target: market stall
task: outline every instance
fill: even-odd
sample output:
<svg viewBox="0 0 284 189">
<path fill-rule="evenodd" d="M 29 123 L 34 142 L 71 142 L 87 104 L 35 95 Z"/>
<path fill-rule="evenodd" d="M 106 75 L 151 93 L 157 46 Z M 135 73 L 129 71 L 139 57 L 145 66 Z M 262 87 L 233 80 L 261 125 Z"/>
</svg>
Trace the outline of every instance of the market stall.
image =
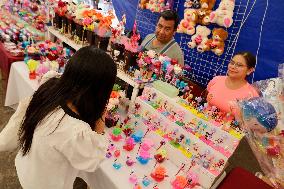
<svg viewBox="0 0 284 189">
<path fill-rule="evenodd" d="M 278 102 L 283 92 L 283 67 L 279 68 L 279 79 L 273 80 L 274 86 L 268 81 L 256 85 L 257 90 L 248 84 L 245 78 L 255 70 L 253 65 L 251 71 L 248 63 L 244 64 L 233 55 L 238 36 L 243 23 L 245 10 L 241 9 L 241 1 L 224 0 L 220 1 L 158 1 L 139 1 L 135 20 L 129 33 L 125 31 L 128 15 L 123 15 L 118 23 L 114 10 L 99 10 L 96 4 L 80 3 L 59 0 L 39 2 L 27 1 L 6 1 L 1 11 L 0 22 L 0 66 L 4 87 L 8 81 L 6 93 L 5 106 L 16 107 L 20 101 L 33 95 L 38 88 L 44 75 L 50 71 L 54 71 L 63 74 L 73 54 L 88 46 L 99 48 L 108 57 L 112 58 L 117 68 L 117 77 L 129 86 L 127 88 L 114 84 L 104 114 L 100 118 L 106 126 L 104 137 L 108 145 L 104 160 L 93 173 L 80 171 L 79 176 L 83 178 L 91 189 L 137 189 L 141 188 L 168 189 L 202 189 L 216 188 L 227 174 L 225 171 L 230 159 L 234 154 L 241 140 L 246 137 L 264 172 L 263 178 L 267 178 L 271 186 L 281 188 L 283 184 L 283 104 Z M 230 111 L 225 111 L 221 108 L 211 104 L 213 96 L 205 87 L 213 73 L 225 73 L 224 67 L 229 67 L 227 76 L 237 74 L 243 69 L 244 85 L 253 88 L 254 96 L 234 99 L 234 102 L 222 102 L 230 104 Z M 168 10 L 176 10 L 182 17 L 179 23 L 172 22 L 171 26 L 164 27 L 160 22 L 160 13 Z M 165 30 L 173 30 L 164 48 L 160 47 L 159 34 L 161 39 L 165 38 Z M 141 38 L 147 38 L 154 28 L 157 30 L 148 42 L 141 42 Z M 79 90 L 80 86 L 74 86 L 74 91 Z M 263 181 L 253 177 L 257 181 L 263 185 Z M 234 91 L 245 86 L 240 84 Z M 126 100 L 128 91 L 132 94 Z M 173 39 L 176 32 L 178 40 Z M 217 88 L 222 93 L 227 91 Z M 72 108 L 67 111 L 75 112 Z M 111 2 L 105 2 L 109 6 Z M 161 23 L 167 23 L 166 19 Z"/>
</svg>

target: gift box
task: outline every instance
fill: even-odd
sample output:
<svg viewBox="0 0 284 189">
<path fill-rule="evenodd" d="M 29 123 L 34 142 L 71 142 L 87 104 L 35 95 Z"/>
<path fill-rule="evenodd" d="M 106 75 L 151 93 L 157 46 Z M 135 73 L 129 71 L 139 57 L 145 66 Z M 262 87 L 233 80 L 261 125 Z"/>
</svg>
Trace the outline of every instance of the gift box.
<svg viewBox="0 0 284 189">
<path fill-rule="evenodd" d="M 118 61 L 124 60 L 124 54 L 125 46 L 122 44 L 115 43 L 111 42 L 111 55 L 113 58 L 116 57 Z M 116 56 L 114 52 L 115 50 L 119 52 L 118 56 L 117 54 Z"/>
<path fill-rule="evenodd" d="M 95 44 L 94 42 L 95 47 L 99 48 L 103 50 L 107 51 L 107 49 L 109 42 L 110 37 L 101 37 L 97 35 L 95 35 Z"/>
<path fill-rule="evenodd" d="M 124 54 L 124 58 L 125 64 L 124 69 L 125 71 L 129 71 L 129 68 L 132 67 L 136 68 L 138 67 L 137 63 L 136 59 L 137 61 L 138 55 L 140 53 L 136 52 L 132 52 L 128 50 L 125 50 Z"/>
</svg>

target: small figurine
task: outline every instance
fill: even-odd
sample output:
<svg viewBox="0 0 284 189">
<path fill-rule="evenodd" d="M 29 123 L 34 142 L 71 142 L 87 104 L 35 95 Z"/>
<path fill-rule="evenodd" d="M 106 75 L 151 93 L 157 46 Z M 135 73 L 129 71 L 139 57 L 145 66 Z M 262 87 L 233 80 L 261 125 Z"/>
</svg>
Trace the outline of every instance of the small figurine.
<svg viewBox="0 0 284 189">
<path fill-rule="evenodd" d="M 130 183 L 135 184 L 138 182 L 138 178 L 137 177 L 134 173 L 134 172 L 133 170 L 130 174 L 129 181 Z"/>
<path fill-rule="evenodd" d="M 114 128 L 111 134 L 110 135 L 112 140 L 114 141 L 118 141 L 122 139 L 121 132 L 122 132 L 120 128 Z"/>
<path fill-rule="evenodd" d="M 125 141 L 125 146 L 124 144 L 123 149 L 125 149 L 127 151 L 132 151 L 135 146 L 134 139 L 130 137 L 131 138 L 127 138 Z"/>
<path fill-rule="evenodd" d="M 165 177 L 168 177 L 168 175 L 166 175 L 166 170 L 163 166 L 159 165 L 161 166 L 156 167 L 154 171 L 151 173 L 151 177 L 157 182 L 159 182 L 163 181 Z"/>
<path fill-rule="evenodd" d="M 127 158 L 126 162 L 127 166 L 132 166 L 135 162 L 136 164 L 136 162 L 132 160 L 128 155 Z"/>
<path fill-rule="evenodd" d="M 117 161 L 117 159 L 116 159 L 113 164 L 113 167 L 117 170 L 119 170 L 121 167 L 122 166 L 120 162 L 119 164 Z"/>
</svg>

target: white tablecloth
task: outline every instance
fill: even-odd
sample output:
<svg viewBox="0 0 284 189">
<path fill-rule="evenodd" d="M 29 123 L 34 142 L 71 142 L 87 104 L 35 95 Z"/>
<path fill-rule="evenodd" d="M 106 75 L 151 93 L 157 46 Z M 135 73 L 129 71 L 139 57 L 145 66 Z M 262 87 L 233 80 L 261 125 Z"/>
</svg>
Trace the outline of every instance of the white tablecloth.
<svg viewBox="0 0 284 189">
<path fill-rule="evenodd" d="M 111 157 L 110 159 L 106 159 L 103 163 L 101 163 L 98 169 L 93 173 L 80 172 L 79 177 L 86 181 L 91 189 L 133 189 L 135 185 L 129 182 L 130 174 L 133 170 L 138 179 L 138 182 L 143 188 L 147 188 L 151 189 L 156 183 L 159 189 L 170 189 L 172 188 L 170 183 L 173 179 L 178 170 L 178 168 L 173 162 L 169 160 L 165 160 L 162 164 L 166 169 L 167 175 L 170 177 L 166 177 L 163 182 L 157 183 L 151 178 L 150 173 L 154 170 L 154 166 L 156 161 L 155 159 L 150 160 L 147 165 L 141 165 L 136 159 L 138 149 L 139 145 L 137 144 L 134 149 L 134 150 L 130 152 L 126 152 L 122 147 L 124 143 L 124 139 L 120 142 L 114 142 L 115 146 L 122 152 L 119 158 Z M 151 180 L 151 184 L 147 187 L 142 186 L 142 182 L 143 178 L 145 175 Z M 132 160 L 137 161 L 134 165 L 130 167 L 126 165 L 127 156 L 131 157 Z M 159 141 L 162 139 L 154 134 L 150 133 L 146 138 L 150 138 L 154 141 Z M 118 171 L 113 167 L 113 163 L 116 158 L 120 164 L 121 162 L 122 166 Z M 151 149 L 151 154 L 154 154 L 156 150 L 155 149 L 159 146 L 156 146 Z M 160 142 L 154 142 L 158 145 Z"/>
<path fill-rule="evenodd" d="M 5 101 L 5 106 L 9 106 L 14 108 L 21 100 L 32 95 L 37 89 L 39 85 L 37 80 L 30 80 L 29 77 L 29 72 L 28 68 L 24 62 L 14 62 L 11 67 L 9 76 L 7 89 Z"/>
</svg>

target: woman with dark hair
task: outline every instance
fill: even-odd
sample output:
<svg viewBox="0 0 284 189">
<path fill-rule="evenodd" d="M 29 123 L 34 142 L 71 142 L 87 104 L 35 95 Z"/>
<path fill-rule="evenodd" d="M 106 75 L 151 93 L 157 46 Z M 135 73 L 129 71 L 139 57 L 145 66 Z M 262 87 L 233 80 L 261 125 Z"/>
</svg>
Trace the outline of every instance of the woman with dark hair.
<svg viewBox="0 0 284 189">
<path fill-rule="evenodd" d="M 13 150 L 18 146 L 20 149 L 16 157 L 15 163 L 20 183 L 24 189 L 66 189 L 73 188 L 73 183 L 79 171 L 93 172 L 105 156 L 107 143 L 106 138 L 103 134 L 104 130 L 104 112 L 116 78 L 116 66 L 111 57 L 101 50 L 90 47 L 84 47 L 77 51 L 69 61 L 63 74 L 60 78 L 53 77 L 40 86 L 29 101 L 22 102 L 15 113 L 10 119 L 7 125 L 0 134 L 0 151 Z"/>
<path fill-rule="evenodd" d="M 247 82 L 246 77 L 250 75 L 253 71 L 254 72 L 256 61 L 255 57 L 249 52 L 240 52 L 235 54 L 231 61 L 229 62 L 228 67 L 227 76 L 217 76 L 212 79 L 207 86 L 208 96 L 207 94 L 207 99 L 209 106 L 215 106 L 223 112 L 232 113 L 234 116 L 237 112 L 236 111 L 235 102 L 238 100 L 246 99 L 259 96 L 255 89 Z"/>
</svg>

